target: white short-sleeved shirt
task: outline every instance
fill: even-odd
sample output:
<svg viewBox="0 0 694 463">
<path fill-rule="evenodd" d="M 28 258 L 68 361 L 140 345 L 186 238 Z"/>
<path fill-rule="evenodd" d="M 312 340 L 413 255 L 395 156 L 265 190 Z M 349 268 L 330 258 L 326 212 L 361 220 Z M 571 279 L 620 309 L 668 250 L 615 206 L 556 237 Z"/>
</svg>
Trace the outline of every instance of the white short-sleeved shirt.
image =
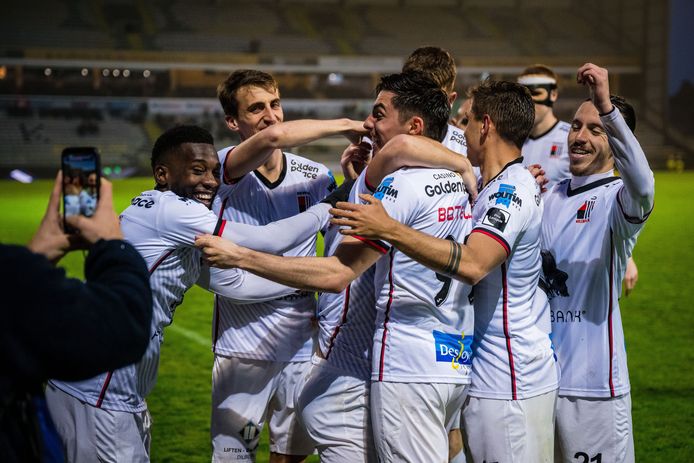
<svg viewBox="0 0 694 463">
<path fill-rule="evenodd" d="M 376 264 L 377 322 L 373 342 L 372 381 L 403 382 L 431 382 L 465 384 L 470 383 L 471 363 L 471 349 L 474 327 L 474 315 L 469 304 L 461 303 L 470 296 L 470 287 L 458 281 L 441 275 L 409 258 L 403 253 L 383 242 L 364 240 L 385 254 Z M 466 222 L 465 209 L 468 198 L 463 182 L 456 173 L 439 169 L 403 168 L 384 179 L 378 187 L 374 196 L 381 200 L 389 215 L 402 223 L 415 229 L 439 238 L 457 240 L 464 232 Z"/>
<path fill-rule="evenodd" d="M 213 349 L 215 353 L 230 356 L 273 361 L 307 361 L 311 358 L 315 329 L 313 323 L 316 312 L 316 301 L 313 293 L 303 292 L 276 300 L 254 304 L 239 304 L 223 297 L 216 297 L 213 324 Z M 331 171 L 323 165 L 290 153 L 283 153 L 283 165 L 281 174 L 276 182 L 270 182 L 256 171 L 228 183 L 226 178 L 213 203 L 213 211 L 228 221 L 258 225 L 262 225 L 292 216 L 304 211 L 321 200 L 336 187 Z M 286 256 L 315 256 L 316 237 L 314 236 L 301 245 L 285 253 Z M 233 146 L 219 151 L 220 162 L 224 165 L 227 156 L 233 155 Z"/>
<path fill-rule="evenodd" d="M 525 142 L 522 148 L 523 162 L 525 166 L 533 164 L 540 164 L 545 171 L 545 175 L 549 182 L 545 187 L 549 189 L 559 182 L 570 177 L 569 162 L 568 135 L 571 125 L 563 121 L 557 121 L 547 132 L 537 137 L 529 137 Z"/>
<path fill-rule="evenodd" d="M 519 158 L 509 164 L 481 190 L 473 210 L 473 233 L 482 233 L 496 240 L 505 250 L 508 256 L 505 262 L 493 270 L 474 287 L 475 337 L 473 348 L 473 378 L 469 394 L 476 397 L 509 400 L 529 398 L 556 389 L 558 377 L 550 339 L 550 317 L 547 299 L 537 286 L 541 267 L 540 244 L 541 222 L 543 209 L 538 185 Z"/>
</svg>

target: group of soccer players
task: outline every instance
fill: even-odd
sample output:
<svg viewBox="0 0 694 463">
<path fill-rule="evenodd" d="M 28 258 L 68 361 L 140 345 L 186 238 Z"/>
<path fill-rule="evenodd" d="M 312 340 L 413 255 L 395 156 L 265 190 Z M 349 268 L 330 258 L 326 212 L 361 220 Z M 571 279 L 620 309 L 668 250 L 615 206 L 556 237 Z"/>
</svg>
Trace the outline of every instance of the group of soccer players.
<svg viewBox="0 0 694 463">
<path fill-rule="evenodd" d="M 315 450 L 325 462 L 388 461 L 439 462 L 634 461 L 626 356 L 618 303 L 623 276 L 638 234 L 653 207 L 654 179 L 633 131 L 636 117 L 626 101 L 610 95 L 607 70 L 588 63 L 578 69 L 577 78 L 591 93 L 569 125 L 556 125 L 567 138 L 552 144 L 547 156 L 524 163 L 523 158 L 539 107 L 556 98 L 556 81 L 534 68 L 514 82 L 486 81 L 471 89 L 462 116 L 464 131 L 448 122 L 454 99 L 455 64 L 446 50 L 423 46 L 407 58 L 402 72 L 381 77 L 372 110 L 366 120 L 301 120 L 284 122 L 278 83 L 267 73 L 251 70 L 235 71 L 217 88 L 227 126 L 241 137 L 239 145 L 216 150 L 209 132 L 194 126 L 176 126 L 160 136 L 151 152 L 155 189 L 141 193 L 121 215 L 123 234 L 147 260 L 155 302 L 151 343 L 141 362 L 79 383 L 50 381 L 47 402 L 70 461 L 149 461 L 150 421 L 145 399 L 155 384 L 162 336 L 186 290 L 196 283 L 214 292 L 211 436 L 213 461 L 253 461 L 264 424 L 269 424 L 271 462 L 300 461 Z M 340 160 L 346 180 L 339 188 L 327 167 L 283 150 L 331 135 L 344 135 L 349 143 Z M 325 236 L 325 257 L 315 257 L 316 233 Z"/>
</svg>

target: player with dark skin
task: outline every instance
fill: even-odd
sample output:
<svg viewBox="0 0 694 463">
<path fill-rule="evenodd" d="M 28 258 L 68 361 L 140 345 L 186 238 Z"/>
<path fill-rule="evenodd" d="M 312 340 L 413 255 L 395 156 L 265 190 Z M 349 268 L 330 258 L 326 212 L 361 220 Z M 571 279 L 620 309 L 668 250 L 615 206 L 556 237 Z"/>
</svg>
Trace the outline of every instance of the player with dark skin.
<svg viewBox="0 0 694 463">
<path fill-rule="evenodd" d="M 171 191 L 184 198 L 194 199 L 210 208 L 214 197 L 220 185 L 220 178 L 221 166 L 213 145 L 200 143 L 183 143 L 176 150 L 168 152 L 161 157 L 154 166 L 154 178 L 156 182 L 156 189 L 160 191 Z"/>
</svg>

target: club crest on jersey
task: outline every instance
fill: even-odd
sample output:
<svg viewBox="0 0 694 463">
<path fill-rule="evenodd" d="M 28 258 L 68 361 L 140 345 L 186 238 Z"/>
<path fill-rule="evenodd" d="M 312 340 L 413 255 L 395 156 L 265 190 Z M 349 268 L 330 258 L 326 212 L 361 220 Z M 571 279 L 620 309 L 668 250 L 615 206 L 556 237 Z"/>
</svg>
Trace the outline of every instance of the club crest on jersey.
<svg viewBox="0 0 694 463">
<path fill-rule="evenodd" d="M 474 336 L 466 336 L 463 334 L 454 334 L 433 330 L 432 333 L 434 340 L 436 351 L 436 362 L 449 362 L 453 365 L 459 366 L 464 365 L 470 366 L 472 362 L 472 351 L 471 347 Z"/>
<path fill-rule="evenodd" d="M 493 227 L 502 232 L 504 231 L 510 217 L 510 213 L 501 209 L 495 207 L 491 207 L 487 212 L 482 222 L 484 224 L 489 225 Z"/>
<path fill-rule="evenodd" d="M 515 193 L 516 188 L 512 185 L 504 184 L 500 184 L 498 191 L 489 196 L 489 200 L 496 199 L 495 204 L 499 204 L 503 206 L 509 208 L 512 202 L 516 207 L 520 207 L 522 205 L 522 201 L 520 197 Z"/>
<path fill-rule="evenodd" d="M 310 194 L 307 192 L 297 192 L 297 200 L 299 211 L 299 212 L 303 212 L 307 210 L 311 205 L 311 201 Z"/>
<path fill-rule="evenodd" d="M 381 183 L 378 187 L 374 195 L 375 199 L 383 200 L 387 196 L 393 199 L 396 199 L 398 195 L 398 190 L 392 187 L 394 177 L 386 177 Z"/>
<path fill-rule="evenodd" d="M 553 143 L 551 146 L 550 152 L 550 156 L 557 156 L 562 152 L 563 144 L 564 143 Z"/>
<path fill-rule="evenodd" d="M 591 199 L 587 200 L 581 205 L 577 211 L 576 216 L 576 223 L 585 223 L 590 221 L 590 216 L 595 205 L 595 197 L 591 198 Z"/>
</svg>

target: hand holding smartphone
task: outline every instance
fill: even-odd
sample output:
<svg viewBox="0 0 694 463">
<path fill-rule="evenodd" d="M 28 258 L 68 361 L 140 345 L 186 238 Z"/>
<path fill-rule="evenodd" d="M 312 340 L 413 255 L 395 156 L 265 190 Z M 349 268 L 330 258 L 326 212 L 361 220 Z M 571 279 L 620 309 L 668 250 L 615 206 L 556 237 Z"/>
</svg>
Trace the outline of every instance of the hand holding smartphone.
<svg viewBox="0 0 694 463">
<path fill-rule="evenodd" d="M 76 231 L 66 223 L 65 218 L 75 215 L 82 215 L 90 218 L 94 213 L 98 202 L 101 179 L 101 173 L 99 155 L 97 149 L 93 147 L 68 147 L 63 150 L 61 158 L 61 168 L 63 173 L 62 194 L 64 229 L 66 233 L 75 233 Z"/>
</svg>

